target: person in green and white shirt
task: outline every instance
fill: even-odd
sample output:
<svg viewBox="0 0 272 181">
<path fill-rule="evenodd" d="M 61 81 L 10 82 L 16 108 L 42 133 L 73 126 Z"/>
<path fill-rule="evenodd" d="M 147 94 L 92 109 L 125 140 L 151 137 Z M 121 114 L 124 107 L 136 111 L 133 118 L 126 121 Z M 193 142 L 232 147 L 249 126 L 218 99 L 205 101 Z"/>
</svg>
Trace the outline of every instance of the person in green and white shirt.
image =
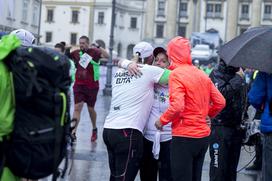
<svg viewBox="0 0 272 181">
<path fill-rule="evenodd" d="M 164 126 L 162 132 L 155 127 L 155 123 L 166 110 L 169 105 L 169 95 L 168 84 L 154 84 L 154 102 L 152 106 L 151 111 L 144 130 L 143 151 L 143 158 L 141 163 L 140 172 L 140 177 L 142 181 L 156 181 L 158 176 L 159 181 L 172 181 L 171 173 L 170 158 L 170 146 L 172 137 L 171 128 L 171 123 Z M 153 65 L 160 67 L 165 69 L 169 67 L 170 63 L 167 54 L 166 50 L 162 47 L 158 47 L 153 50 L 154 61 Z"/>
</svg>

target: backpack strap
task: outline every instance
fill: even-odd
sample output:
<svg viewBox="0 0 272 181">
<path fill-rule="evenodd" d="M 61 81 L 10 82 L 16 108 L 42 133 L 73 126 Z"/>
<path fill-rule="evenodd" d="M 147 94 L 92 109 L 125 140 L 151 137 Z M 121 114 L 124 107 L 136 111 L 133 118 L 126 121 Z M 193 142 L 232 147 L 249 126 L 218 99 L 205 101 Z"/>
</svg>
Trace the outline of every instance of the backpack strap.
<svg viewBox="0 0 272 181">
<path fill-rule="evenodd" d="M 59 160 L 57 159 L 61 153 L 60 152 L 62 144 L 60 144 L 63 134 L 59 131 L 61 131 L 63 126 L 68 125 L 64 123 L 67 119 L 67 115 L 64 114 L 67 112 L 67 103 L 66 94 L 62 92 L 58 92 L 58 90 L 55 94 L 55 119 L 56 117 L 55 124 L 56 124 L 55 128 L 55 139 L 56 137 L 54 152 L 54 171 L 52 179 L 52 181 L 56 181 L 59 176 L 64 176 L 65 172 L 66 172 L 67 166 L 68 163 L 65 163 L 64 170 L 62 171 L 63 173 L 61 174 L 58 168 L 58 166 Z M 68 159 L 69 158 L 65 158 L 65 161 L 68 161 Z M 59 113 L 60 111 L 58 110 L 62 110 L 61 112 L 61 116 Z M 66 138 L 66 134 L 64 134 L 65 136 L 65 140 Z M 65 156 L 66 157 L 67 157 L 67 152 Z M 63 130 L 66 131 L 66 130 L 67 129 Z"/>
</svg>

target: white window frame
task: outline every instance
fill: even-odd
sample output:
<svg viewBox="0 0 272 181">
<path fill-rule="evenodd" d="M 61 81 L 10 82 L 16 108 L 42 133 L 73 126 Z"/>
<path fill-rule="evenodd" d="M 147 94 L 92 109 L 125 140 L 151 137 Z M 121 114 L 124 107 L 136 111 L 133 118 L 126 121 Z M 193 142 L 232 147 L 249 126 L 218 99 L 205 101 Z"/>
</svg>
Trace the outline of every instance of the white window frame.
<svg viewBox="0 0 272 181">
<path fill-rule="evenodd" d="M 250 14 L 250 4 L 248 3 L 241 3 L 240 6 L 240 20 L 249 20 Z M 243 13 L 243 7 L 247 7 L 246 6 L 248 7 L 248 12 L 247 13 Z"/>
<path fill-rule="evenodd" d="M 160 17 L 165 17 L 166 4 L 166 0 L 157 0 L 157 16 Z"/>
<path fill-rule="evenodd" d="M 23 0 L 22 3 L 23 4 L 22 9 L 22 21 L 27 22 L 28 16 L 28 12 L 29 0 Z"/>
<path fill-rule="evenodd" d="M 207 1 L 206 2 L 206 18 L 222 18 L 222 16 L 223 4 L 221 2 Z M 220 7 L 220 11 L 217 12 L 218 9 L 216 8 Z M 210 7 L 211 8 L 209 12 L 208 11 L 208 7 Z"/>
<path fill-rule="evenodd" d="M 261 19 L 266 20 L 271 20 L 272 18 L 272 3 L 264 3 L 263 6 L 263 14 L 262 12 L 263 18 Z M 270 6 L 270 13 L 265 13 L 265 8 L 266 6 Z"/>
</svg>

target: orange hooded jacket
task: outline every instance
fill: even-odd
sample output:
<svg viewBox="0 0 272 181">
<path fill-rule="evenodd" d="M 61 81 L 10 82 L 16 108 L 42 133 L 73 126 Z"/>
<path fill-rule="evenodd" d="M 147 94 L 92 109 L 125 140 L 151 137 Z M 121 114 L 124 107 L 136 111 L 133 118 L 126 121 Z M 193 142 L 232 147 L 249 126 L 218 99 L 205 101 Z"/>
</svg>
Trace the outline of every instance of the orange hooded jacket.
<svg viewBox="0 0 272 181">
<path fill-rule="evenodd" d="M 168 45 L 167 50 L 168 58 L 172 61 L 169 69 L 173 69 L 169 79 L 169 93 L 170 97 L 169 100 L 170 104 L 168 110 L 159 118 L 163 126 L 172 121 L 172 135 L 175 136 L 195 138 L 202 138 L 210 135 L 210 128 L 206 121 L 206 116 L 212 117 L 216 116 L 225 106 L 225 100 L 221 93 L 219 92 L 210 79 L 203 71 L 198 69 L 194 66 L 192 64 L 190 52 L 190 44 L 188 40 L 182 37 L 176 37 L 171 40 Z"/>
</svg>

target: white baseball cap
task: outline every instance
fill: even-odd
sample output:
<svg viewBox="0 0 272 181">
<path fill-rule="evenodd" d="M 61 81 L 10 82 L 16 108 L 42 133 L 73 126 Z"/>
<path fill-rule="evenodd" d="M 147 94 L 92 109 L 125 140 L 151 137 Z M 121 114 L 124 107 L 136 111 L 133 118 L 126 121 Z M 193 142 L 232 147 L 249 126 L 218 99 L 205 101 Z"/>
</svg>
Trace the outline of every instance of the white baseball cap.
<svg viewBox="0 0 272 181">
<path fill-rule="evenodd" d="M 152 55 L 153 53 L 153 48 L 151 44 L 146 42 L 140 42 L 136 44 L 133 49 L 133 54 L 136 55 L 134 54 L 138 53 L 140 54 L 140 58 L 142 58 L 143 59 L 148 57 Z"/>
<path fill-rule="evenodd" d="M 24 46 L 30 46 L 34 44 L 35 39 L 34 35 L 30 32 L 26 30 L 22 29 L 18 29 L 13 31 L 9 34 L 13 34 L 15 35 L 21 40 L 21 44 Z"/>
</svg>

